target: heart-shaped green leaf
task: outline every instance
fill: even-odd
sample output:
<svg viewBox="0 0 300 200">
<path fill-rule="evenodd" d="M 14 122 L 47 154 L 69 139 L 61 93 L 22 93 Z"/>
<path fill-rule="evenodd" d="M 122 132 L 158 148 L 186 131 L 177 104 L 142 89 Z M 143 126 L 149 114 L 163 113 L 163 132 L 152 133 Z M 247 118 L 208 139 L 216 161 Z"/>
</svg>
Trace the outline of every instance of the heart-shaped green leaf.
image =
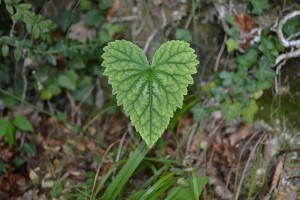
<svg viewBox="0 0 300 200">
<path fill-rule="evenodd" d="M 152 147 L 167 127 L 170 119 L 177 107 L 181 108 L 184 94 L 187 94 L 187 88 L 188 84 L 192 84 L 193 80 L 191 74 L 196 74 L 196 65 L 199 63 L 193 49 L 189 47 L 188 43 L 181 41 L 170 41 L 161 45 L 154 55 L 151 66 L 150 66 L 145 54 L 138 46 L 128 41 L 123 40 L 111 42 L 105 47 L 103 57 L 104 61 L 102 65 L 106 68 L 104 72 L 109 78 L 109 82 L 112 86 L 113 90 L 113 94 L 117 94 L 117 105 L 123 105 L 126 115 L 130 116 L 132 123 L 150 148 Z"/>
</svg>

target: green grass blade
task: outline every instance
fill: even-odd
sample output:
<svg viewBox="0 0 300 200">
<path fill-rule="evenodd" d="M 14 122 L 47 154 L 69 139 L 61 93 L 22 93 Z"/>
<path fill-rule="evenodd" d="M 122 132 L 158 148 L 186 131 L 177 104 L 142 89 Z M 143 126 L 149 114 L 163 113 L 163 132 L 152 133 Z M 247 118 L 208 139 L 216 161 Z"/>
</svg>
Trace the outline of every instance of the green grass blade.
<svg viewBox="0 0 300 200">
<path fill-rule="evenodd" d="M 149 149 L 144 141 L 143 141 L 134 152 L 130 157 L 128 160 L 117 175 L 109 185 L 107 189 L 102 197 L 102 199 L 106 199 L 113 200 L 117 197 L 123 188 L 125 184 L 131 176 L 135 170 L 144 158 L 148 152 L 150 150 Z"/>
<path fill-rule="evenodd" d="M 93 198 L 91 199 L 96 199 L 97 196 L 100 190 L 103 186 L 113 171 L 119 166 L 125 162 L 125 160 L 122 160 L 112 166 L 108 172 L 107 172 L 98 185 L 93 195 Z"/>
<path fill-rule="evenodd" d="M 177 179 L 173 178 L 173 179 L 168 180 L 165 182 L 163 184 L 157 191 L 153 192 L 153 194 L 146 200 L 155 200 L 160 199 L 160 198 L 164 193 L 166 191 L 172 186 L 176 183 Z"/>
<path fill-rule="evenodd" d="M 194 196 L 195 200 L 197 200 L 198 199 L 200 194 L 198 188 L 197 180 L 194 172 L 193 171 L 192 178 L 192 182 L 193 186 Z"/>
<path fill-rule="evenodd" d="M 258 154 L 255 165 L 254 169 L 252 173 L 252 176 L 250 185 L 247 199 L 250 200 L 252 195 L 252 193 L 254 189 L 256 181 L 257 170 L 258 170 L 261 158 L 262 149 L 263 145 L 260 145 L 258 152 Z"/>
<path fill-rule="evenodd" d="M 175 174 L 175 172 L 171 173 L 170 173 L 166 175 L 161 178 L 149 189 L 147 191 L 141 198 L 140 200 L 145 200 L 151 196 L 152 194 L 153 196 L 153 192 L 154 192 L 162 187 L 167 180 Z"/>
<path fill-rule="evenodd" d="M 196 197 L 195 194 L 196 193 L 200 195 L 201 193 L 208 181 L 208 177 L 204 176 L 202 177 L 197 177 L 189 178 L 187 181 L 188 186 L 179 186 L 175 187 L 171 190 L 169 194 L 165 199 L 166 200 L 182 200 L 189 199 L 194 200 L 195 198 L 197 199 L 196 200 L 200 197 L 198 196 Z M 196 190 L 195 188 L 196 185 Z"/>
<path fill-rule="evenodd" d="M 141 187 L 142 188 L 140 189 L 145 188 L 153 182 L 155 182 L 158 177 L 167 170 L 168 170 L 169 166 L 170 165 L 166 165 L 164 166 L 156 172 L 155 172 L 153 176 L 152 176 L 144 183 L 143 184 Z"/>
</svg>

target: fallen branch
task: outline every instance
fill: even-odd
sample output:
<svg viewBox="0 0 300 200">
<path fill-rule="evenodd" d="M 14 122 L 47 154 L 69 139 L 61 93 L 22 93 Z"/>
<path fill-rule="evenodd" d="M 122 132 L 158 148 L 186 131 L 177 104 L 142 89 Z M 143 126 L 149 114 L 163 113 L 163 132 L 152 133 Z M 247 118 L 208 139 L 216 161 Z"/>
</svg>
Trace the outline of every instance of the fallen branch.
<svg viewBox="0 0 300 200">
<path fill-rule="evenodd" d="M 276 62 L 275 63 L 273 66 L 274 67 L 278 66 L 281 62 L 285 60 L 290 58 L 294 58 L 300 56 L 300 47 L 299 49 L 300 43 L 300 39 L 291 40 L 289 40 L 295 36 L 296 36 L 300 33 L 297 33 L 291 37 L 287 38 L 284 36 L 283 32 L 283 28 L 284 26 L 288 21 L 289 20 L 295 17 L 300 16 L 300 10 L 296 11 L 294 11 L 288 14 L 279 21 L 277 28 L 273 28 L 274 30 L 277 34 L 281 44 L 285 47 L 287 48 L 291 47 L 295 47 L 297 48 L 289 52 L 281 54 L 276 58 Z M 277 25 L 276 23 L 275 26 Z"/>
<path fill-rule="evenodd" d="M 278 24 L 277 30 L 276 31 L 281 43 L 284 47 L 292 47 L 300 45 L 300 39 L 296 40 L 291 40 L 286 39 L 283 33 L 283 27 L 287 22 L 289 20 L 295 17 L 300 15 L 300 10 L 298 11 L 294 11 L 285 16 Z"/>
<path fill-rule="evenodd" d="M 276 58 L 276 62 L 275 62 L 274 66 L 276 66 L 281 62 L 286 59 L 290 58 L 294 58 L 300 56 L 300 48 L 298 49 L 297 49 L 294 51 L 293 51 L 286 53 L 281 54 Z"/>
</svg>

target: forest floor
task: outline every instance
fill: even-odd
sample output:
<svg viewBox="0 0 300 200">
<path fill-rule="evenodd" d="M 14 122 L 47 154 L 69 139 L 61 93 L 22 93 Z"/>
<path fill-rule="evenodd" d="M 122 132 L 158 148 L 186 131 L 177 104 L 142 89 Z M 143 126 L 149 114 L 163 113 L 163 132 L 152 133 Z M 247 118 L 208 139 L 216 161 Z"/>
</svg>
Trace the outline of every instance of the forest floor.
<svg viewBox="0 0 300 200">
<path fill-rule="evenodd" d="M 293 11 L 297 2 L 289 1 L 271 2 L 261 15 L 253 14 L 250 2 L 228 1 L 224 3 L 216 1 L 194 1 L 184 0 L 168 1 L 164 0 L 144 1 L 114 0 L 102 18 L 95 15 L 95 19 L 87 18 L 83 5 L 77 6 L 78 1 L 63 2 L 53 1 L 44 8 L 43 1 L 29 1 L 41 10 L 42 15 L 60 24 L 52 34 L 52 41 L 69 40 L 83 44 L 98 33 L 108 23 L 121 24 L 123 28 L 112 26 L 106 29 L 108 33 L 113 32 L 111 39 L 127 39 L 140 46 L 147 53 L 148 57 L 152 57 L 159 44 L 168 39 L 182 39 L 188 41 L 195 50 L 200 60 L 199 72 L 194 76 L 195 86 L 190 87 L 182 109 L 177 111 L 168 128 L 131 178 L 123 190 L 121 199 L 126 199 L 140 189 L 139 187 L 154 176 L 155 172 L 167 165 L 164 173 L 174 171 L 187 177 L 193 172 L 197 177 L 208 176 L 209 180 L 199 199 L 286 199 L 293 200 L 300 199 L 300 111 L 299 69 L 299 58 L 293 58 L 281 65 L 282 71 L 276 75 L 282 81 L 270 89 L 264 90 L 258 102 L 258 110 L 252 123 L 248 123 L 243 117 L 237 117 L 227 123 L 222 109 L 216 109 L 207 116 L 198 120 L 193 109 L 197 100 L 207 105 L 215 104 L 212 97 L 201 92 L 208 89 L 218 71 L 235 70 L 236 57 L 245 52 L 246 46 L 238 46 L 235 52 L 228 52 L 228 25 L 224 16 L 233 15 L 242 30 L 270 27 L 276 23 L 277 17 Z M 3 136 L 0 140 L 0 199 L 34 200 L 55 199 L 89 199 L 92 192 L 112 167 L 130 156 L 141 140 L 122 108 L 116 106 L 116 101 L 107 82 L 107 78 L 102 77 L 93 79 L 91 89 L 79 94 L 65 88 L 58 96 L 45 100 L 34 92 L 38 81 L 30 75 L 42 68 L 35 61 L 29 65 L 27 74 L 28 88 L 27 97 L 22 99 L 10 93 L 12 86 L 1 82 L 0 111 L 3 117 L 11 119 L 21 114 L 25 116 L 34 129 L 30 132 L 16 129 L 13 147 Z M 71 56 L 57 53 L 54 57 L 55 61 L 55 69 L 51 72 L 55 77 L 60 70 L 64 73 L 69 67 Z M 79 67 L 74 71 L 78 72 L 79 80 L 91 71 Z M 64 13 L 72 14 L 75 9 L 79 18 L 70 22 L 62 19 L 72 16 Z M 22 79 L 22 75 L 10 71 L 12 79 Z M 88 29 L 81 22 L 89 19 L 92 26 Z M 102 51 L 91 53 L 98 62 Z M 9 107 L 5 98 L 13 99 L 16 103 Z M 22 32 L 24 26 L 20 25 L 17 31 Z M 103 20 L 102 25 L 96 25 L 99 19 Z M 83 65 L 92 64 L 87 61 L 83 59 Z M 117 174 L 118 168 L 112 174 L 112 178 Z M 105 186 L 100 190 L 99 195 L 105 190 Z M 87 103 L 90 97 L 94 103 Z M 63 30 L 64 25 L 70 27 Z"/>
</svg>

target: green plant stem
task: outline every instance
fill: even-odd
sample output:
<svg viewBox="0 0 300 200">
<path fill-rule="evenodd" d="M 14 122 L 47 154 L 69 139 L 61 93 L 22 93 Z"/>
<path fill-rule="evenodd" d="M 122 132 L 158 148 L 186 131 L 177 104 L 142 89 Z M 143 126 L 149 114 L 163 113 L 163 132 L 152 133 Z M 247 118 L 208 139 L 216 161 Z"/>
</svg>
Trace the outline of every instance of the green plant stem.
<svg viewBox="0 0 300 200">
<path fill-rule="evenodd" d="M 115 200 L 123 188 L 125 184 L 142 161 L 150 149 L 148 147 L 144 140 L 143 142 L 141 142 L 137 148 L 133 153 L 125 164 L 117 175 L 112 181 L 107 188 L 104 194 L 101 199 L 105 200 L 107 199 L 111 200 Z"/>
</svg>

